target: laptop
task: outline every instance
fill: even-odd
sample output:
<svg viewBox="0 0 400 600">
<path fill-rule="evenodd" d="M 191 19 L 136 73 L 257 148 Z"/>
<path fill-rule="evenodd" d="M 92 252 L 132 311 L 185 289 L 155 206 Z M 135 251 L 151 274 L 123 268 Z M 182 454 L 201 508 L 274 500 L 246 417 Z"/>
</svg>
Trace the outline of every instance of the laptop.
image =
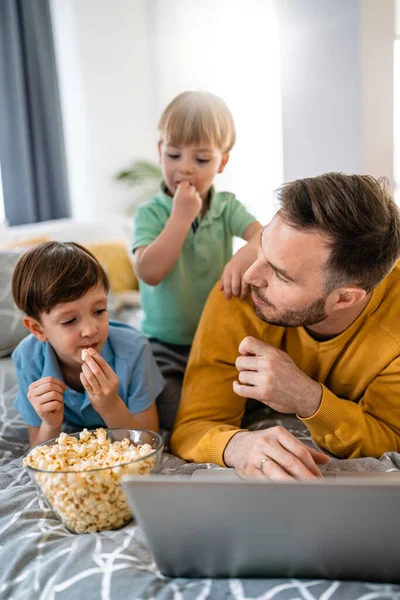
<svg viewBox="0 0 400 600">
<path fill-rule="evenodd" d="M 124 477 L 122 484 L 137 522 L 143 530 L 160 571 L 170 577 L 195 577 L 308 578 L 343 579 L 385 582 L 400 582 L 400 473 L 344 473 L 329 474 L 324 480 L 308 482 L 273 482 L 266 480 L 244 480 L 239 478 L 232 469 L 200 470 L 190 476 L 157 475 Z"/>
</svg>

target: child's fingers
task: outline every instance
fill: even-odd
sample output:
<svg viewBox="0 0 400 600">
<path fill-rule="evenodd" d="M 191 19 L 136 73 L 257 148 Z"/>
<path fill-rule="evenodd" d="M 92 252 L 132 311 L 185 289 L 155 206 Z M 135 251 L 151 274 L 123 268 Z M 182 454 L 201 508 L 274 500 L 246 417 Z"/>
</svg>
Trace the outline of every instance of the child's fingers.
<svg viewBox="0 0 400 600">
<path fill-rule="evenodd" d="M 103 374 L 108 380 L 114 373 L 111 368 L 108 364 L 94 348 L 88 348 L 84 363 L 83 364 L 87 364 L 98 380 L 100 379 Z"/>
<path fill-rule="evenodd" d="M 48 414 L 52 412 L 59 412 L 63 407 L 63 403 L 59 402 L 60 401 L 52 400 L 54 401 L 46 402 L 41 408 L 41 414 L 44 415 Z"/>
<path fill-rule="evenodd" d="M 86 380 L 89 384 L 94 392 L 99 391 L 101 387 L 102 380 L 107 381 L 106 377 L 100 370 L 96 363 L 94 363 L 95 367 L 90 365 L 85 362 L 82 365 L 82 372 Z"/>
<path fill-rule="evenodd" d="M 54 392 L 62 395 L 67 388 L 62 382 L 58 381 L 52 381 L 46 382 L 48 381 L 41 380 L 37 386 L 32 386 L 29 391 L 33 393 L 38 397 L 44 395 L 49 392 Z"/>
<path fill-rule="evenodd" d="M 44 405 L 50 402 L 55 401 L 60 402 L 58 403 L 63 404 L 64 400 L 63 399 L 63 395 L 53 391 L 51 391 L 44 394 L 42 395 L 35 400 L 42 405 Z"/>
<path fill-rule="evenodd" d="M 93 393 L 93 391 L 92 387 L 86 378 L 83 372 L 81 372 L 80 375 L 80 379 L 83 386 L 85 390 L 89 393 Z"/>
<path fill-rule="evenodd" d="M 241 288 L 241 275 L 235 272 L 232 275 L 232 292 L 233 296 L 238 297 L 240 296 Z"/>
<path fill-rule="evenodd" d="M 30 391 L 28 392 L 27 397 L 30 402 L 35 409 L 35 410 L 40 409 L 46 404 L 50 402 L 56 401 L 63 405 L 63 393 L 58 392 L 53 390 L 49 390 L 44 393 L 38 394 L 34 392 Z"/>
<path fill-rule="evenodd" d="M 232 295 L 231 282 L 229 277 L 225 277 L 223 286 L 225 297 L 229 301 Z"/>
<path fill-rule="evenodd" d="M 47 386 L 47 390 L 54 389 L 65 391 L 68 387 L 64 382 L 52 376 L 48 376 L 50 377 L 45 377 L 38 380 L 30 384 L 29 388 L 33 390 L 41 388 L 41 386 Z"/>
</svg>

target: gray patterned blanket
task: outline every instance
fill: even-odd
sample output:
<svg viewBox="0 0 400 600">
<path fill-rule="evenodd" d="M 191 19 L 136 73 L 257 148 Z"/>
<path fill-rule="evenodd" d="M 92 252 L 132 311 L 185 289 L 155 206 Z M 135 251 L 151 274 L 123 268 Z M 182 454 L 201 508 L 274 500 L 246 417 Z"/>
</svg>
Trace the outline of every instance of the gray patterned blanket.
<svg viewBox="0 0 400 600">
<path fill-rule="evenodd" d="M 147 600 L 220 600 L 231 598 L 238 600 L 340 600 L 400 599 L 400 585 L 318 580 L 276 579 L 170 579 L 160 574 L 139 527 L 132 523 L 120 530 L 81 535 L 70 534 L 52 512 L 43 504 L 22 465 L 21 457 L 28 447 L 27 431 L 12 406 L 16 393 L 16 381 L 11 359 L 0 359 L 0 368 L 0 537 L 0 600 L 71 600 L 117 600 L 124 599 Z M 332 460 L 327 470 L 400 470 L 400 455 L 388 452 L 378 460 L 369 458 L 344 461 Z M 162 473 L 189 473 L 197 468 L 215 468 L 215 465 L 192 465 L 165 452 L 162 461 Z M 312 443 L 303 425 L 293 417 L 256 425 L 260 427 L 281 423 L 306 443 Z"/>
</svg>

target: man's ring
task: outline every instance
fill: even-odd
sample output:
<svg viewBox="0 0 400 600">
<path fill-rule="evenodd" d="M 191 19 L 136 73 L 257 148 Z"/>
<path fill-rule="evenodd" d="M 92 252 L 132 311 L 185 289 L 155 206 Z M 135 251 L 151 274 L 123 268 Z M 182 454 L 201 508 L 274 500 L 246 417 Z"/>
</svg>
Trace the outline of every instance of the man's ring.
<svg viewBox="0 0 400 600">
<path fill-rule="evenodd" d="M 262 472 L 263 470 L 264 464 L 269 461 L 270 461 L 270 459 L 265 457 L 263 458 L 262 458 L 259 464 L 259 468 Z"/>
</svg>

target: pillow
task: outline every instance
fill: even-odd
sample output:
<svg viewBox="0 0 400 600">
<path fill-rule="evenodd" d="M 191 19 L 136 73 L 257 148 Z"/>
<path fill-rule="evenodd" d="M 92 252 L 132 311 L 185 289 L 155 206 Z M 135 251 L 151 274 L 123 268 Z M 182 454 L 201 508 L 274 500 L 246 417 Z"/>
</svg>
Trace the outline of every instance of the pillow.
<svg viewBox="0 0 400 600">
<path fill-rule="evenodd" d="M 4 249 L 0 251 L 0 357 L 4 357 L 10 355 L 11 353 L 18 344 L 29 332 L 23 324 L 23 314 L 16 306 L 13 299 L 11 291 L 11 280 L 14 267 L 18 259 L 24 250 L 10 249 Z"/>
<path fill-rule="evenodd" d="M 138 281 L 126 244 L 122 241 L 117 240 L 90 244 L 85 244 L 86 248 L 96 257 L 106 272 L 109 278 L 111 291 L 114 293 L 125 291 L 138 289 Z"/>
</svg>

